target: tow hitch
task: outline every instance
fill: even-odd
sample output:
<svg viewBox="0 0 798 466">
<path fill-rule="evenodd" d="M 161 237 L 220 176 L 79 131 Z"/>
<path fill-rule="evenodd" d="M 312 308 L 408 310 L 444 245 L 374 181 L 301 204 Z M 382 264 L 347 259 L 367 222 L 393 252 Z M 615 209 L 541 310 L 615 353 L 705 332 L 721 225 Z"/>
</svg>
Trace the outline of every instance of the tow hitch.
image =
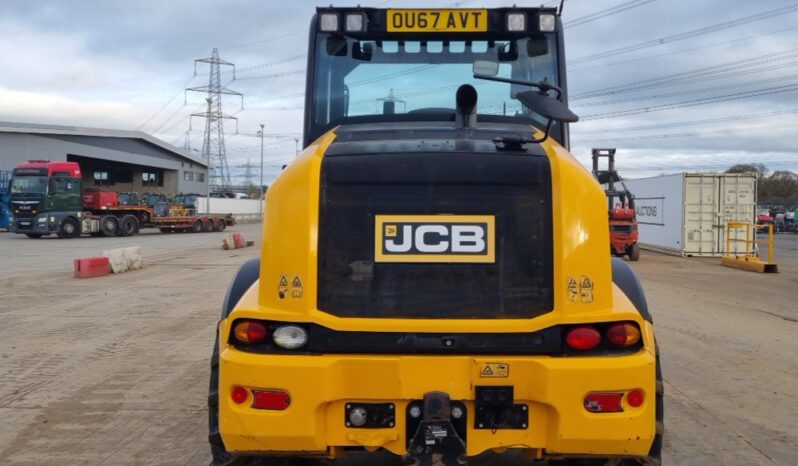
<svg viewBox="0 0 798 466">
<path fill-rule="evenodd" d="M 406 464 L 416 466 L 461 466 L 466 464 L 465 455 L 464 427 L 466 420 L 465 406 L 461 403 L 451 403 L 448 393 L 438 392 L 429 392 L 424 395 L 423 403 L 411 403 L 408 407 L 408 429 L 417 426 L 408 447 L 408 451 L 403 458 Z"/>
</svg>

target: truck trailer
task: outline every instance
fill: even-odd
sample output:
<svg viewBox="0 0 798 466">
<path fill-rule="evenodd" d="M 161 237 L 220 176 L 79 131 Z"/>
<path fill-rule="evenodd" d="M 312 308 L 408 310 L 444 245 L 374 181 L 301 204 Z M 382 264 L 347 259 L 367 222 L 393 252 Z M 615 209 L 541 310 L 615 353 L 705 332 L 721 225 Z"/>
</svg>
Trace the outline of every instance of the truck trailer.
<svg viewBox="0 0 798 466">
<path fill-rule="evenodd" d="M 159 209 L 159 205 L 131 205 L 124 200 L 120 202 L 119 193 L 94 189 L 83 189 L 80 166 L 75 162 L 55 162 L 38 160 L 20 163 L 13 171 L 9 188 L 11 216 L 10 228 L 13 232 L 35 238 L 54 234 L 61 238 L 75 238 L 85 234 L 93 236 L 129 236 L 137 234 L 142 228 L 156 228 L 163 232 L 198 232 L 221 231 L 236 222 L 232 215 L 172 215 L 169 208 Z"/>
</svg>

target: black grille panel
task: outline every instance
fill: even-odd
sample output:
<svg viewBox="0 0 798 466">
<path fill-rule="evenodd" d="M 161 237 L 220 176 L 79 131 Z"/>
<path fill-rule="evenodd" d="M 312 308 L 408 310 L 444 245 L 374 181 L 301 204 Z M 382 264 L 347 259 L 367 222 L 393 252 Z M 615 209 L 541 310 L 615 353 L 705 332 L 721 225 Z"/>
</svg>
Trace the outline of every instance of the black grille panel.
<svg viewBox="0 0 798 466">
<path fill-rule="evenodd" d="M 529 318 L 548 312 L 553 308 L 551 188 L 549 161 L 542 156 L 493 154 L 425 154 L 413 153 L 325 157 L 323 162 L 319 226 L 318 309 L 335 315 L 349 317 L 462 318 Z M 496 262 L 491 264 L 455 263 L 374 263 L 374 221 L 380 215 L 426 215 L 435 214 L 494 215 L 496 220 Z"/>
</svg>

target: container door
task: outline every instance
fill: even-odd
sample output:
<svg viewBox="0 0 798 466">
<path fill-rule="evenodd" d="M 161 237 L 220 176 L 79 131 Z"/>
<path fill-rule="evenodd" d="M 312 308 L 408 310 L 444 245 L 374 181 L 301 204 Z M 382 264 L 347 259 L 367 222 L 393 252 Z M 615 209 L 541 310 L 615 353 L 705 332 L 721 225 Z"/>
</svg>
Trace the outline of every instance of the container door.
<svg viewBox="0 0 798 466">
<path fill-rule="evenodd" d="M 719 211 L 721 215 L 720 223 L 724 226 L 720 231 L 718 247 L 721 252 L 725 252 L 726 242 L 726 226 L 728 222 L 736 222 L 755 223 L 756 201 L 756 177 L 748 175 L 738 175 L 729 174 L 719 176 Z M 745 243 L 741 241 L 732 241 L 729 246 L 732 254 L 745 254 Z M 740 240 L 746 239 L 744 230 L 732 233 L 733 237 Z M 749 239 L 755 239 L 755 232 L 751 229 Z"/>
<path fill-rule="evenodd" d="M 719 194 L 718 178 L 713 175 L 686 174 L 684 181 L 684 245 L 683 254 L 689 256 L 714 256 L 720 254 L 719 244 L 721 219 L 718 200 Z"/>
</svg>

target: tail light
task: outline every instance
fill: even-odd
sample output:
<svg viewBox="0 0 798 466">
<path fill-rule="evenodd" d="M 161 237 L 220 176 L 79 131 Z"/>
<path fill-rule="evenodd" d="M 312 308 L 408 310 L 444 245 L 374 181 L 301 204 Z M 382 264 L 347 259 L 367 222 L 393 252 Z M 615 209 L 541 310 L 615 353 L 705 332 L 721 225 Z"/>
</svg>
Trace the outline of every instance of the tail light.
<svg viewBox="0 0 798 466">
<path fill-rule="evenodd" d="M 622 322 L 611 325 L 607 331 L 606 335 L 608 340 L 617 347 L 626 348 L 636 345 L 640 341 L 641 335 L 640 331 L 636 324 L 629 322 Z"/>
<path fill-rule="evenodd" d="M 608 392 L 606 393 L 591 393 L 587 394 L 584 400 L 584 407 L 588 412 L 597 413 L 623 412 L 622 400 L 624 396 L 624 393 Z"/>
<path fill-rule="evenodd" d="M 645 398 L 642 390 L 637 389 L 629 392 L 626 399 L 629 405 L 636 408 L 642 406 Z"/>
<path fill-rule="evenodd" d="M 570 329 L 567 333 L 566 342 L 569 347 L 576 350 L 583 351 L 592 349 L 598 346 L 601 342 L 601 335 L 594 327 L 581 326 Z"/>
<path fill-rule="evenodd" d="M 257 409 L 274 410 L 284 410 L 289 407 L 291 400 L 289 393 L 281 390 L 263 390 L 253 389 L 252 392 L 254 401 L 253 402 L 252 407 Z"/>
<path fill-rule="evenodd" d="M 231 392 L 231 399 L 237 404 L 241 404 L 245 402 L 249 398 L 249 394 L 245 388 L 239 386 L 235 386 Z"/>
<path fill-rule="evenodd" d="M 268 335 L 268 331 L 266 325 L 261 322 L 253 320 L 241 320 L 235 324 L 234 333 L 236 339 L 243 343 L 252 344 L 262 342 Z"/>
<path fill-rule="evenodd" d="M 297 349 L 302 347 L 308 342 L 308 332 L 303 328 L 296 325 L 282 325 L 273 330 L 273 340 L 276 345 L 286 349 Z"/>
</svg>

